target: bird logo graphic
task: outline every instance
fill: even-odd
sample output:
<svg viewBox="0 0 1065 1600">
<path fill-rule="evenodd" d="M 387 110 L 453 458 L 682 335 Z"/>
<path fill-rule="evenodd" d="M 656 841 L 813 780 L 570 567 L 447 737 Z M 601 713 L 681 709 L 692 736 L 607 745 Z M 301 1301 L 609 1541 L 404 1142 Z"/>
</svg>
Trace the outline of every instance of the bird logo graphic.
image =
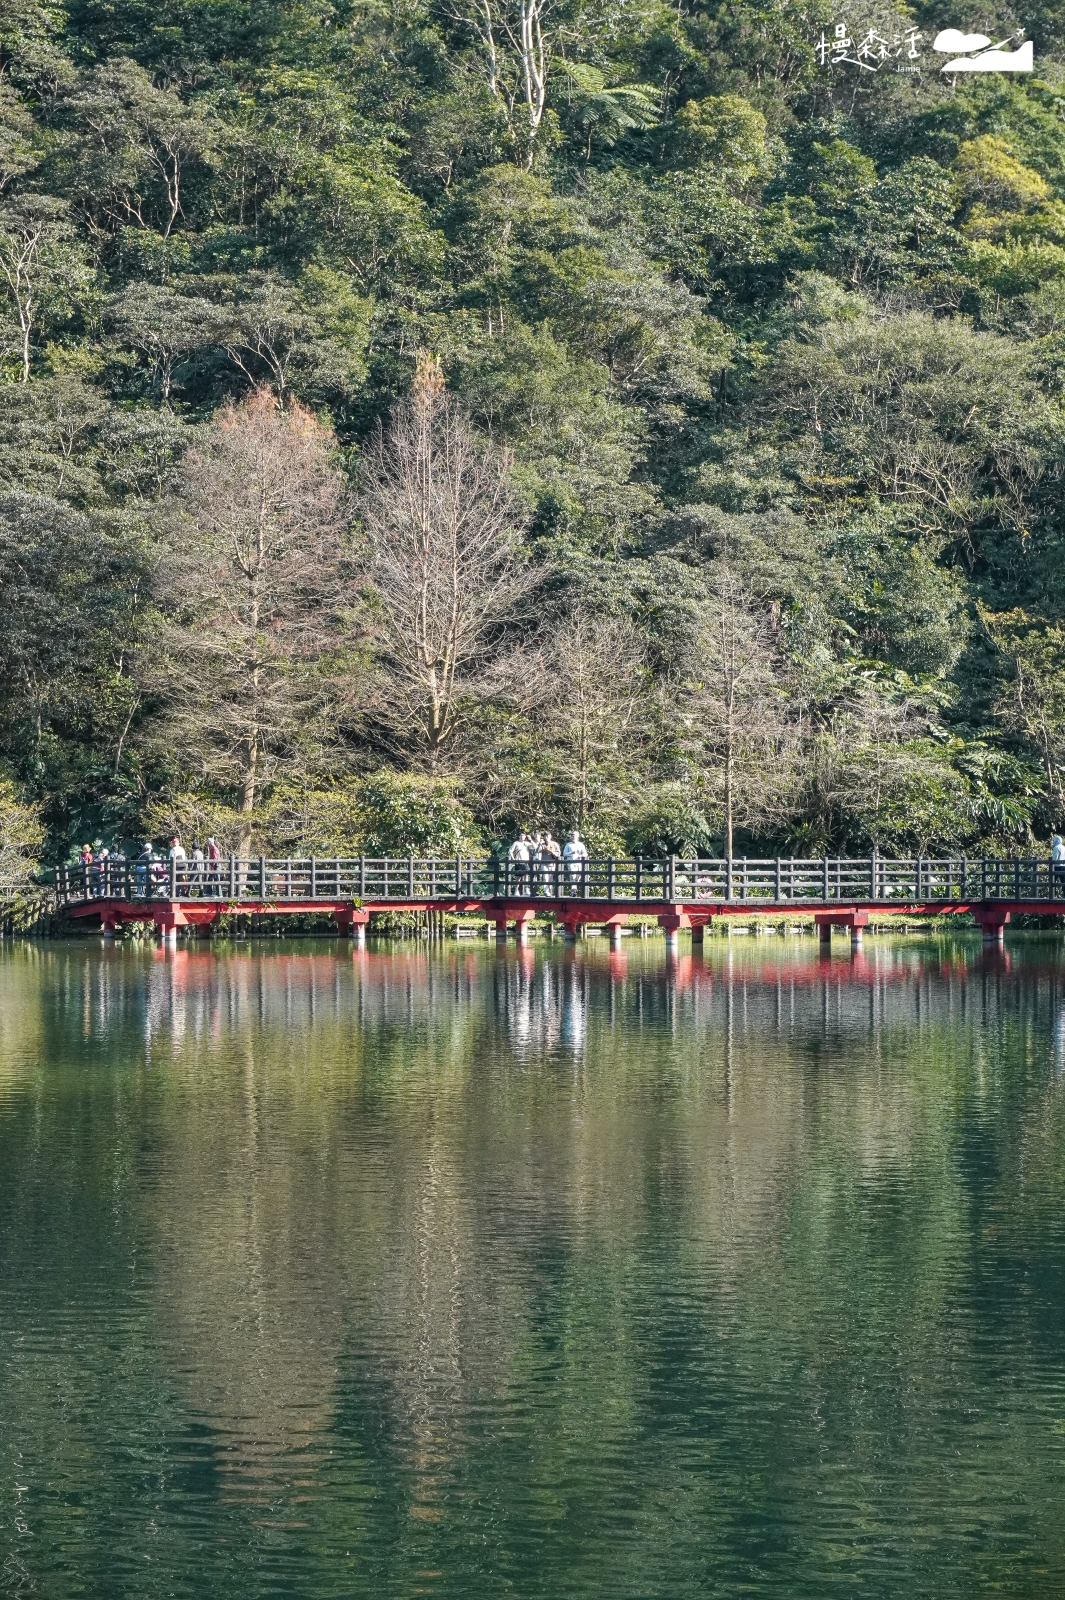
<svg viewBox="0 0 1065 1600">
<path fill-rule="evenodd" d="M 940 69 L 944 73 L 1007 72 L 1031 72 L 1034 66 L 1033 45 L 1031 41 L 1019 43 L 1016 49 L 1003 48 L 1014 39 L 1020 39 L 1021 35 L 1011 35 L 993 46 L 991 39 L 979 33 L 967 34 L 956 28 L 949 28 L 938 33 L 933 42 L 934 51 L 952 56 Z"/>
</svg>

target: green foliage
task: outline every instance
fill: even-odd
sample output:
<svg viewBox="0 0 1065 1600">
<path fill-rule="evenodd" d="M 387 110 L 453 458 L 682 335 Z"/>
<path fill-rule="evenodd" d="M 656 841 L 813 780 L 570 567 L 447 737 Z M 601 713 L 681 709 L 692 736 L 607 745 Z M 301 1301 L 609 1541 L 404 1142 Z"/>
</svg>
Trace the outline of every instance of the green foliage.
<svg viewBox="0 0 1065 1600">
<path fill-rule="evenodd" d="M 0 886 L 6 888 L 23 887 L 30 882 L 45 839 L 45 831 L 38 806 L 24 801 L 13 781 L 0 770 Z"/>
<path fill-rule="evenodd" d="M 658 120 L 659 113 L 653 88 L 642 84 L 621 84 L 609 86 L 604 71 L 587 63 L 566 63 L 564 69 L 572 87 L 570 96 L 573 121 L 586 135 L 586 155 L 590 160 L 594 136 L 600 144 L 613 147 L 623 133 L 631 130 L 652 128 Z"/>
<path fill-rule="evenodd" d="M 454 856 L 476 850 L 478 841 L 472 812 L 456 797 L 453 786 L 444 781 L 383 769 L 362 782 L 358 789 L 359 819 L 364 854 L 380 856 Z"/>
<path fill-rule="evenodd" d="M 1051 815 L 1059 815 L 1065 806 L 1065 629 L 1017 610 L 985 619 L 1009 666 L 1000 694 L 999 713 L 1008 728 L 1020 737 L 1042 765 L 1046 804 Z"/>
<path fill-rule="evenodd" d="M 673 149 L 676 159 L 687 165 L 708 166 L 730 189 L 745 190 L 757 180 L 767 178 L 773 170 L 773 157 L 767 137 L 767 120 L 756 108 L 740 96 L 731 94 L 690 100 L 678 110 L 673 126 Z"/>
<path fill-rule="evenodd" d="M 1001 138 L 986 134 L 961 144 L 954 164 L 967 198 L 992 210 L 1019 211 L 1047 200 L 1050 195 L 1049 186 L 1040 174 L 1018 161 Z"/>
<path fill-rule="evenodd" d="M 398 772 L 385 768 L 365 778 L 350 777 L 326 788 L 280 784 L 260 814 L 259 827 L 264 846 L 281 855 L 429 857 L 479 853 L 482 844 L 470 809 L 457 797 L 453 782 Z"/>
<path fill-rule="evenodd" d="M 741 575 L 753 636 L 771 638 L 774 772 L 746 845 L 911 846 L 934 839 L 1006 847 L 1065 823 L 1060 782 L 1065 342 L 1065 96 L 1058 85 L 1059 22 L 1042 17 L 1038 76 L 966 82 L 947 95 L 937 78 L 819 70 L 812 45 L 831 18 L 823 5 L 676 9 L 566 4 L 546 9 L 542 82 L 506 0 L 483 6 L 315 9 L 195 1 L 157 13 L 139 4 L 12 0 L 0 21 L 0 755 L 48 823 L 51 844 L 165 821 L 225 834 L 232 793 L 197 789 L 155 733 L 165 709 L 152 668 L 166 586 L 159 561 L 186 457 L 221 408 L 263 385 L 287 411 L 314 409 L 356 486 L 367 446 L 429 349 L 477 428 L 502 452 L 529 515 L 523 557 L 534 597 L 488 631 L 440 792 L 403 778 L 371 827 L 358 784 L 397 755 L 397 715 L 358 528 L 347 541 L 332 645 L 315 664 L 321 709 L 271 755 L 276 764 L 253 822 L 264 845 L 350 848 L 371 836 L 408 846 L 583 814 L 604 842 L 661 806 L 723 793 L 720 754 L 693 719 L 693 660 L 711 565 L 727 559 Z M 602 666 L 600 753 L 574 722 L 565 630 L 580 606 L 626 640 L 623 694 Z"/>
<path fill-rule="evenodd" d="M 704 802 L 680 784 L 665 784 L 642 801 L 627 822 L 624 831 L 625 846 L 631 854 L 657 858 L 673 855 L 688 858 L 716 856 L 720 848 L 720 836 L 712 831 L 706 817 Z"/>
<path fill-rule="evenodd" d="M 964 587 L 957 573 L 936 564 L 925 549 L 897 539 L 878 541 L 864 556 L 855 549 L 852 556 L 857 569 L 863 571 L 865 582 L 849 613 L 869 653 L 914 677 L 945 677 L 955 666 L 966 644 L 971 626 L 965 612 Z M 862 536 L 857 529 L 851 544 L 860 545 Z"/>
<path fill-rule="evenodd" d="M 846 210 L 854 201 L 873 189 L 877 179 L 876 163 L 845 140 L 838 138 L 824 144 L 813 142 L 812 159 L 808 168 L 807 190 L 820 212 L 830 214 Z"/>
</svg>

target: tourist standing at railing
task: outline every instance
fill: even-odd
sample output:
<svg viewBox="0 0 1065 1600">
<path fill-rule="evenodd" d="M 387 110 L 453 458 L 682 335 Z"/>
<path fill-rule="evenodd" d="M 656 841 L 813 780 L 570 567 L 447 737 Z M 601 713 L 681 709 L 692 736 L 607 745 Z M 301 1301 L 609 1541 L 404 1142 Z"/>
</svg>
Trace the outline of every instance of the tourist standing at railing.
<svg viewBox="0 0 1065 1600">
<path fill-rule="evenodd" d="M 1052 841 L 1052 866 L 1053 884 L 1055 892 L 1060 891 L 1065 891 L 1065 842 L 1060 834 L 1054 834 Z"/>
<path fill-rule="evenodd" d="M 540 871 L 541 883 L 543 890 L 557 896 L 559 889 L 559 870 L 562 852 L 561 846 L 553 837 L 549 829 L 543 834 L 538 853 L 538 859 L 541 864 Z"/>
<path fill-rule="evenodd" d="M 109 885 L 108 893 L 112 897 L 120 897 L 125 898 L 127 891 L 127 876 L 125 870 L 127 863 L 127 858 L 122 850 L 113 850 L 109 853 L 107 874 Z"/>
<path fill-rule="evenodd" d="M 207 858 L 208 894 L 214 897 L 218 897 L 220 890 L 220 848 L 213 836 L 209 836 L 207 842 Z"/>
<path fill-rule="evenodd" d="M 191 865 L 189 879 L 190 892 L 202 896 L 204 879 L 204 866 L 205 858 L 203 849 L 197 843 L 194 847 L 191 858 Z"/>
<path fill-rule="evenodd" d="M 162 859 L 153 846 L 149 848 L 148 879 L 151 896 L 156 897 L 167 898 L 169 894 L 169 873 Z"/>
<path fill-rule="evenodd" d="M 538 895 L 542 882 L 541 852 L 542 842 L 542 836 L 539 830 L 535 830 L 529 837 L 529 877 L 530 893 Z"/>
<path fill-rule="evenodd" d="M 562 855 L 565 861 L 569 888 L 571 891 L 580 884 L 589 856 L 588 847 L 581 838 L 578 831 L 574 828 L 562 851 Z"/>
<path fill-rule="evenodd" d="M 149 873 L 152 856 L 152 848 L 150 843 L 146 843 L 143 849 L 135 859 L 135 890 L 137 897 L 142 898 L 147 896 L 149 885 Z"/>
<path fill-rule="evenodd" d="M 541 892 L 543 880 L 542 853 L 543 836 L 539 830 L 535 830 L 530 838 L 529 848 L 531 893 L 536 894 Z"/>
<path fill-rule="evenodd" d="M 185 887 L 186 879 L 186 871 L 187 853 L 182 845 L 179 837 L 175 834 L 172 838 L 167 860 L 171 863 L 171 880 L 178 893 Z"/>
<path fill-rule="evenodd" d="M 527 888 L 530 870 L 531 842 L 528 833 L 522 832 L 509 848 L 507 859 L 513 865 L 513 883 L 515 890 Z"/>
<path fill-rule="evenodd" d="M 92 869 L 93 889 L 94 896 L 107 895 L 110 890 L 110 851 L 103 846 L 95 856 Z"/>
</svg>

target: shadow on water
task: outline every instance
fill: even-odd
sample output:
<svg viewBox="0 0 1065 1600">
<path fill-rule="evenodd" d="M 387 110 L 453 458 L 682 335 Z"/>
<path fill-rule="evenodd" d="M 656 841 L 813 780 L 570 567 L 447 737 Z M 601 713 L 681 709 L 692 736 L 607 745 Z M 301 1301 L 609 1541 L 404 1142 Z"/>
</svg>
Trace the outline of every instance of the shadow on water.
<svg viewBox="0 0 1065 1600">
<path fill-rule="evenodd" d="M 1002 953 L 959 938 L 839 944 L 827 959 L 813 940 L 715 939 L 670 961 L 657 940 L 571 947 L 267 945 L 171 952 L 23 944 L 0 955 L 0 1594 L 232 1595 L 695 1595 L 712 1591 L 788 1595 L 1061 1595 L 1065 1581 L 1065 961 L 1059 942 L 1017 939 Z"/>
</svg>

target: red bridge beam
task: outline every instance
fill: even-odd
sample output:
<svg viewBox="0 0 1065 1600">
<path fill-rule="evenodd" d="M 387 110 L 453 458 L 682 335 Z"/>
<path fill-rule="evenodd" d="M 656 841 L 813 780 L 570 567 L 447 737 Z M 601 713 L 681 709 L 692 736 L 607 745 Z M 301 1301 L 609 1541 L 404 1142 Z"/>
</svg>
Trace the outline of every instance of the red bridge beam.
<svg viewBox="0 0 1065 1600">
<path fill-rule="evenodd" d="M 359 905 L 349 900 L 326 899 L 214 900 L 202 898 L 128 901 L 100 898 L 72 903 L 66 909 L 72 919 L 105 915 L 121 921 L 154 920 L 173 909 L 181 911 L 189 922 L 206 923 L 224 915 L 243 913 L 267 915 L 375 913 L 436 910 L 452 913 L 484 914 L 491 920 L 501 917 L 509 921 L 552 912 L 560 923 L 585 922 L 604 926 L 631 917 L 653 917 L 684 914 L 690 925 L 705 924 L 716 917 L 764 915 L 783 916 L 810 915 L 849 925 L 849 919 L 858 912 L 883 916 L 971 913 L 979 919 L 1008 920 L 1011 913 L 1065 916 L 1065 901 L 998 900 L 982 902 L 970 900 L 896 901 L 782 901 L 736 902 L 697 900 L 680 902 L 581 900 L 416 897 L 402 900 L 368 900 Z"/>
<path fill-rule="evenodd" d="M 361 905 L 338 899 L 215 900 L 203 898 L 128 901 L 101 898 L 68 905 L 68 914 L 75 919 L 99 918 L 106 938 L 127 922 L 152 921 L 168 943 L 175 943 L 177 927 L 209 925 L 226 915 L 245 913 L 262 916 L 319 914 L 335 918 L 340 935 L 351 935 L 362 945 L 370 914 L 435 910 L 452 914 L 482 914 L 495 925 L 497 938 L 506 939 L 507 923 L 514 926 L 519 941 L 525 942 L 528 926 L 538 913 L 552 913 L 566 935 L 572 938 L 581 924 L 610 928 L 613 944 L 620 944 L 620 928 L 630 918 L 655 919 L 663 929 L 669 947 L 676 948 L 680 930 L 691 929 L 696 943 L 715 917 L 812 915 L 824 942 L 830 939 L 832 926 L 847 928 L 858 949 L 871 914 L 883 917 L 971 913 L 989 943 L 1002 945 L 1004 928 L 1013 912 L 1057 916 L 1065 914 L 1063 901 L 859 901 L 850 903 L 780 900 L 751 903 L 700 900 L 676 902 L 564 900 L 535 897 L 504 900 L 478 897 L 418 898 L 366 902 Z"/>
</svg>

